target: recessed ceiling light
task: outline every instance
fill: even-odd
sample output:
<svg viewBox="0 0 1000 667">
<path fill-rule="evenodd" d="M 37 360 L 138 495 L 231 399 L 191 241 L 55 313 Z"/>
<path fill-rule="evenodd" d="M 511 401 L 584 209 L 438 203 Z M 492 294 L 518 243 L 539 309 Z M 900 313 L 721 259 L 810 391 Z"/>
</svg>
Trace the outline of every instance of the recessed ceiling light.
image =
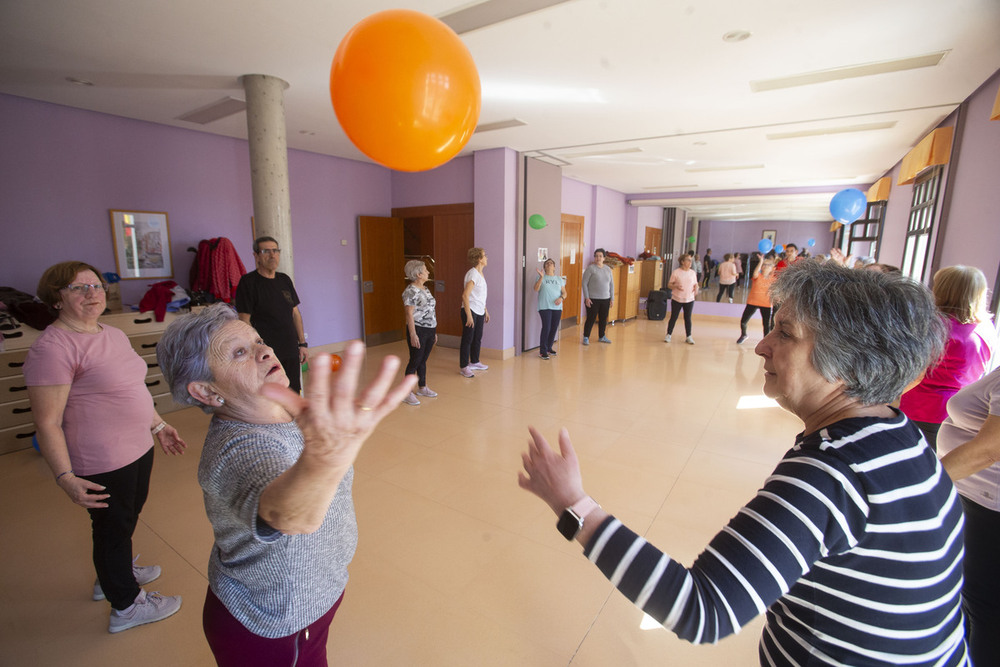
<svg viewBox="0 0 1000 667">
<path fill-rule="evenodd" d="M 84 86 L 94 86 L 95 84 L 91 81 L 74 77 L 66 77 L 66 81 L 75 85 Z"/>
<path fill-rule="evenodd" d="M 690 168 L 684 170 L 687 172 L 692 173 L 727 171 L 760 169 L 765 168 L 765 164 L 752 164 L 748 165 L 725 166 L 713 167 Z"/>
<path fill-rule="evenodd" d="M 752 92 L 759 92 L 814 84 L 916 69 L 920 68 L 937 66 L 951 50 L 946 50 L 917 56 L 857 65 L 833 68 L 773 79 L 751 81 L 750 85 Z"/>
<path fill-rule="evenodd" d="M 722 38 L 726 43 L 734 43 L 744 41 L 753 35 L 749 31 L 741 30 L 734 30 L 726 33 Z"/>
</svg>

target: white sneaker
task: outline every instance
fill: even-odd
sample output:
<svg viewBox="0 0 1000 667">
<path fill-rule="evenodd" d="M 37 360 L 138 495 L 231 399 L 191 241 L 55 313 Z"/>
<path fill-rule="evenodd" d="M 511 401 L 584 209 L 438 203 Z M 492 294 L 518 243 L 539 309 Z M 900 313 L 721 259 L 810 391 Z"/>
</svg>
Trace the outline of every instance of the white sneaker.
<svg viewBox="0 0 1000 667">
<path fill-rule="evenodd" d="M 438 396 L 437 392 L 436 392 L 425 386 L 423 387 L 419 387 L 415 393 L 420 396 L 433 398 Z"/>
<path fill-rule="evenodd" d="M 137 584 L 141 587 L 157 579 L 161 574 L 161 569 L 158 565 L 144 566 L 138 566 L 134 563 L 139 559 L 139 554 L 133 560 L 132 570 Z M 95 580 L 92 598 L 95 601 L 105 600 L 105 595 L 100 585 L 99 580 Z"/>
<path fill-rule="evenodd" d="M 469 368 L 472 370 L 479 370 L 483 371 L 488 370 L 489 366 L 479 362 L 470 364 Z"/>
<path fill-rule="evenodd" d="M 420 401 L 413 392 L 410 392 L 408 396 L 403 399 L 403 403 L 410 405 L 420 405 Z"/>
<path fill-rule="evenodd" d="M 668 334 L 664 336 L 664 342 L 669 343 L 671 342 L 672 335 Z"/>
<path fill-rule="evenodd" d="M 148 593 L 141 589 L 132 606 L 124 610 L 111 609 L 109 625 L 109 633 L 117 633 L 140 625 L 158 621 L 173 615 L 180 609 L 182 602 L 181 596 L 163 596 L 156 592 Z"/>
<path fill-rule="evenodd" d="M 688 336 L 685 341 L 686 343 L 690 345 L 694 345 L 695 343 L 694 339 L 690 336 Z"/>
<path fill-rule="evenodd" d="M 467 366 L 459 369 L 460 374 L 466 378 L 470 378 L 475 377 L 471 370 L 471 366 Z"/>
</svg>

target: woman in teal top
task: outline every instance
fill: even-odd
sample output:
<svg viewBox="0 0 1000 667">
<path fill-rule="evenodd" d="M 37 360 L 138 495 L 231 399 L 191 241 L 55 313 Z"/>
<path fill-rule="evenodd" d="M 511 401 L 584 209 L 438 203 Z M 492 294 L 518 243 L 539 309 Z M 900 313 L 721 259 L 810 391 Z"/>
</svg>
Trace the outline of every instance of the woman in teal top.
<svg viewBox="0 0 1000 667">
<path fill-rule="evenodd" d="M 555 275 L 555 262 L 552 258 L 544 260 L 543 269 L 537 269 L 539 276 L 533 288 L 538 294 L 538 309 L 542 324 L 540 336 L 539 357 L 547 361 L 551 355 L 556 355 L 553 345 L 561 318 L 563 302 L 567 295 L 565 287 L 565 278 Z"/>
</svg>

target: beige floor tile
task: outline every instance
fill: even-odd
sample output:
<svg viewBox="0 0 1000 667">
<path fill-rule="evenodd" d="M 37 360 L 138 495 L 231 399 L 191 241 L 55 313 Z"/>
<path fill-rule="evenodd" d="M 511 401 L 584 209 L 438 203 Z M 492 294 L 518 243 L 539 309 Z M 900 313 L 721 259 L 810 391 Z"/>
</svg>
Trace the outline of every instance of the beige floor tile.
<svg viewBox="0 0 1000 667">
<path fill-rule="evenodd" d="M 640 320 L 609 328 L 610 345 L 581 346 L 578 327 L 561 331 L 558 356 L 545 362 L 534 351 L 506 361 L 483 359 L 491 368 L 469 380 L 458 375 L 458 350 L 437 347 L 428 364 L 428 385 L 440 394 L 418 406 L 402 405 L 371 435 L 356 463 L 355 499 L 360 535 L 347 594 L 331 630 L 328 652 L 331 664 L 449 666 L 755 665 L 760 620 L 716 646 L 690 646 L 664 629 L 640 630 L 641 614 L 583 557 L 581 545 L 565 541 L 555 530 L 556 515 L 516 483 L 531 424 L 556 447 L 559 428 L 566 426 L 582 463 L 585 487 L 608 511 L 687 565 L 755 492 L 801 426 L 777 408 L 735 409 L 741 396 L 759 395 L 762 369 L 751 343 L 736 347 L 737 322 L 695 315 L 695 346 L 685 345 L 678 330 L 671 345 L 662 342 L 665 323 Z M 134 540 L 143 563 L 159 562 L 165 573 L 150 589 L 184 596 L 184 609 L 171 619 L 113 636 L 106 633 L 108 606 L 88 599 L 93 580 L 88 517 L 58 490 L 39 455 L 30 450 L 0 456 L 0 502 L 9 509 L 0 527 L 4 541 L 0 571 L 0 664 L 99 666 L 130 663 L 141 655 L 147 665 L 209 665 L 213 662 L 200 627 L 211 535 L 196 477 L 198 458 L 209 417 L 194 408 L 166 415 L 191 446 L 182 458 L 157 454 L 151 493 Z M 362 374 L 371 379 L 386 355 L 407 355 L 400 342 L 371 349 Z"/>
</svg>

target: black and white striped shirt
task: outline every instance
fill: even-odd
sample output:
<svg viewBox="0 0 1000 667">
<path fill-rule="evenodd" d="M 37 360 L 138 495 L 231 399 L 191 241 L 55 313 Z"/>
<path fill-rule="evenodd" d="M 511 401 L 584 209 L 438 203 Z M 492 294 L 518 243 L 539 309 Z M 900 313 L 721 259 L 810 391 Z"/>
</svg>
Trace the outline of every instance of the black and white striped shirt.
<svg viewBox="0 0 1000 667">
<path fill-rule="evenodd" d="M 915 427 L 901 413 L 892 419 L 858 418 L 843 420 L 807 436 L 800 436 L 754 498 L 716 535 L 691 568 L 684 568 L 611 517 L 599 529 L 584 552 L 630 600 L 683 639 L 696 643 L 714 643 L 763 613 L 767 616 L 759 651 L 761 665 L 966 665 L 967 661 L 960 601 L 963 556 L 962 509 L 953 485 Z"/>
</svg>

